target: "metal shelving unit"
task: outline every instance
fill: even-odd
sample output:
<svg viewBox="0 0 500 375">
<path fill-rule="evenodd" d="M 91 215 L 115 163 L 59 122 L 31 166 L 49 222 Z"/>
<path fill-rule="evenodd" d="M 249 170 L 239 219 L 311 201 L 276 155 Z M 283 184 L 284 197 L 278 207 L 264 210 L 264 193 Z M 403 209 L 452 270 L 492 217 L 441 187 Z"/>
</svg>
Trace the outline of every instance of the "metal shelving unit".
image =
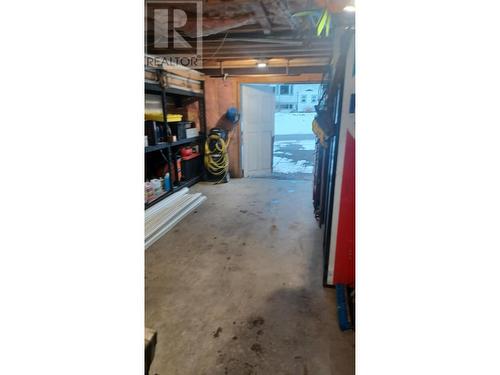
<svg viewBox="0 0 500 375">
<path fill-rule="evenodd" d="M 204 137 L 200 136 L 196 136 L 198 137 L 194 137 L 185 139 L 170 143 L 164 143 L 152 146 L 149 146 L 145 147 L 145 152 L 147 153 L 156 151 L 166 149 L 168 148 L 191 143 L 196 142 L 202 139 Z"/>
<path fill-rule="evenodd" d="M 189 187 L 193 185 L 201 180 L 201 176 L 197 176 L 189 180 L 181 182 L 181 184 L 174 186 L 170 191 L 166 192 L 162 195 L 154 200 L 145 204 L 145 209 L 149 208 L 150 207 L 164 199 L 170 195 L 180 190 L 185 187 Z"/>
<path fill-rule="evenodd" d="M 205 109 L 204 94 L 192 92 L 177 88 L 167 87 L 163 87 L 157 82 L 145 81 L 145 93 L 159 95 L 161 96 L 164 122 L 168 124 L 167 119 L 167 98 L 172 97 L 177 104 L 189 101 L 198 101 L 199 105 L 199 112 L 200 128 L 201 132 L 206 132 L 205 115 Z M 149 154 L 165 150 L 165 155 L 169 166 L 173 165 L 175 152 L 175 147 L 195 142 L 200 145 L 200 149 L 201 157 L 203 157 L 203 149 L 204 135 L 200 134 L 199 136 L 186 139 L 182 139 L 175 142 L 166 143 L 145 147 L 145 154 Z M 189 180 L 181 181 L 172 187 L 170 191 L 165 193 L 151 202 L 145 204 L 146 209 L 150 207 L 183 188 L 191 186 L 201 180 L 202 174 L 199 175 Z M 175 174 L 175 180 L 179 181 L 176 167 L 173 171 Z M 144 162 L 148 162 L 147 157 Z"/>
</svg>

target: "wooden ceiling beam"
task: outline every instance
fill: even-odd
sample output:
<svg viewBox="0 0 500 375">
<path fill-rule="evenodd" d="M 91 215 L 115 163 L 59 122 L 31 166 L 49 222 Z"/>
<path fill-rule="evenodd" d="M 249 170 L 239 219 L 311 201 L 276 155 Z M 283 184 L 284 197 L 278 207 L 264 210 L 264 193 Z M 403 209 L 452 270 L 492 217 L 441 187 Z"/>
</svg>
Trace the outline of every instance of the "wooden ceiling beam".
<svg viewBox="0 0 500 375">
<path fill-rule="evenodd" d="M 301 52 L 290 52 L 288 53 L 281 53 L 272 55 L 268 54 L 262 54 L 258 55 L 254 54 L 248 54 L 232 55 L 212 56 L 204 57 L 203 60 L 207 59 L 208 60 L 217 60 L 221 61 L 233 59 L 261 59 L 280 58 L 284 58 L 307 57 L 327 57 L 331 56 L 331 54 L 319 52 L 318 53 L 312 52 L 313 53 Z"/>
<path fill-rule="evenodd" d="M 284 46 L 307 47 L 322 46 L 326 48 L 333 46 L 333 41 L 330 39 L 322 40 L 324 39 L 316 39 L 308 42 L 303 40 L 278 40 L 280 39 L 267 41 L 256 39 L 248 39 L 244 38 L 238 39 L 231 39 L 227 38 L 225 41 L 221 40 L 217 41 L 203 41 L 203 45 L 207 47 L 219 47 L 223 43 L 223 48 L 230 47 L 253 48 L 254 46 L 273 47 L 279 48 Z"/>
<path fill-rule="evenodd" d="M 203 0 L 203 2 L 204 6 L 219 5 L 226 5 L 228 4 L 228 0 Z M 233 4 L 241 4 L 250 2 L 252 0 L 231 0 L 233 1 L 229 1 Z"/>
<path fill-rule="evenodd" d="M 254 49 L 250 51 L 246 50 L 229 51 L 225 50 L 218 51 L 208 50 L 203 50 L 203 56 L 208 56 L 219 59 L 223 56 L 260 56 L 258 57 L 268 56 L 270 57 L 278 55 L 303 54 L 311 54 L 327 56 L 332 54 L 332 50 L 326 50 L 322 48 L 317 48 L 315 49 L 281 49 L 277 50 L 273 49 Z"/>
<path fill-rule="evenodd" d="M 202 61 L 211 61 L 216 60 L 220 62 L 234 61 L 238 61 L 244 59 L 260 60 L 279 59 L 285 59 L 308 58 L 321 58 L 330 59 L 331 55 L 320 54 L 314 53 L 309 54 L 305 53 L 281 53 L 283 54 L 278 54 L 271 56 L 263 54 L 261 55 L 249 55 L 227 56 L 223 56 L 219 58 L 210 56 L 211 57 L 202 58 Z"/>
<path fill-rule="evenodd" d="M 294 17 L 292 17 L 292 14 L 283 0 L 274 0 L 276 1 L 267 2 L 266 5 L 274 9 L 281 14 L 282 18 L 284 18 L 288 24 L 291 29 L 294 30 L 298 29 L 300 25 L 298 20 Z"/>
<path fill-rule="evenodd" d="M 224 46 L 235 45 L 242 46 L 242 42 L 245 42 L 244 46 L 250 46 L 250 43 L 256 43 L 261 45 L 263 44 L 286 45 L 303 46 L 303 40 L 284 39 L 274 38 L 245 38 L 247 37 L 233 38 L 230 37 L 225 39 L 209 40 L 203 40 L 204 45 L 215 44 L 219 44 L 224 42 Z"/>
<path fill-rule="evenodd" d="M 287 68 L 285 67 L 268 67 L 267 69 L 263 70 L 256 67 L 238 68 L 224 68 L 223 72 L 228 74 L 231 76 L 244 76 L 251 77 L 249 76 L 279 75 L 283 77 L 289 77 L 301 75 L 306 73 L 311 74 L 318 74 L 318 82 L 321 82 L 322 73 L 327 72 L 328 66 L 324 66 L 308 66 Z M 204 68 L 199 70 L 201 72 L 209 76 L 214 76 L 221 77 L 221 69 L 208 69 Z M 303 82 L 313 82 L 313 80 L 302 78 Z M 279 81 L 283 82 L 286 80 L 282 79 Z M 249 79 L 250 83 L 252 80 L 250 77 Z"/>
<path fill-rule="evenodd" d="M 258 37 L 262 35 L 262 27 L 257 24 L 250 24 L 243 26 L 228 30 L 228 35 L 239 34 L 244 34 L 242 35 L 250 34 L 254 34 L 255 37 Z M 292 31 L 289 26 L 276 25 L 272 25 L 272 33 L 278 32 L 289 33 Z M 219 35 L 214 35 L 211 37 L 222 38 L 225 34 Z"/>
<path fill-rule="evenodd" d="M 224 43 L 223 45 L 219 44 L 211 44 L 203 43 L 203 49 L 208 50 L 251 50 L 255 48 L 266 49 L 277 49 L 275 50 L 284 49 L 307 49 L 322 48 L 326 50 L 333 50 L 333 43 L 324 43 L 318 42 L 312 43 L 306 46 L 300 42 L 296 44 L 277 44 L 261 43 L 263 44 L 255 43 L 248 43 L 244 44 L 240 43 Z"/>
<path fill-rule="evenodd" d="M 264 9 L 261 2 L 260 1 L 256 1 L 249 3 L 249 5 L 248 5 L 254 14 L 256 19 L 261 26 L 264 33 L 265 34 L 270 34 L 271 32 L 271 24 L 268 19 Z"/>
<path fill-rule="evenodd" d="M 238 77 L 238 80 L 241 84 L 242 82 L 253 83 L 309 83 L 316 82 L 321 83 L 322 79 L 322 73 L 302 73 L 292 76 L 288 76 L 281 74 L 252 75 L 247 75 L 242 77 Z"/>
<path fill-rule="evenodd" d="M 309 58 L 278 59 L 271 59 L 267 62 L 269 67 L 281 67 L 316 66 L 320 66 L 329 65 L 330 59 L 326 57 L 311 57 Z M 225 61 L 222 63 L 224 68 L 232 68 L 251 67 L 255 67 L 258 61 L 259 60 L 253 59 L 248 59 L 246 60 L 233 60 Z M 208 60 L 203 62 L 203 67 L 213 69 L 220 68 L 222 62 L 213 60 Z"/>
</svg>

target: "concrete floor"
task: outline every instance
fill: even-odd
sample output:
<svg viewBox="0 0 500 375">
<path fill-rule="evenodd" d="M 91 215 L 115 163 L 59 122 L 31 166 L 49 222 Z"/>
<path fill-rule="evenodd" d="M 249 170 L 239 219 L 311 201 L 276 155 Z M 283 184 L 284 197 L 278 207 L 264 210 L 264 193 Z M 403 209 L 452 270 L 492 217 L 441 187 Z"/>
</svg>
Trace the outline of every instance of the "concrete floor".
<svg viewBox="0 0 500 375">
<path fill-rule="evenodd" d="M 341 332 L 338 328 L 334 290 L 322 288 L 322 268 L 321 231 L 315 222 L 312 210 L 312 181 L 248 179 L 232 179 L 229 184 L 217 185 L 202 183 L 192 186 L 191 191 L 200 191 L 208 197 L 205 203 L 146 251 L 146 326 L 158 330 L 156 355 L 149 374 L 159 375 L 264 374 L 337 375 L 354 374 L 354 332 Z"/>
</svg>

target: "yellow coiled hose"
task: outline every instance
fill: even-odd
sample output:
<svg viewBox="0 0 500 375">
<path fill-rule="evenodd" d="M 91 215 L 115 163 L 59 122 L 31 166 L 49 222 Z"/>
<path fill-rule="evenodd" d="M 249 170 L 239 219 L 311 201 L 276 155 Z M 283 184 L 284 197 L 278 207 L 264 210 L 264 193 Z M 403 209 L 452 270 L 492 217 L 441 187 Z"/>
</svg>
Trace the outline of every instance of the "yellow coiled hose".
<svg viewBox="0 0 500 375">
<path fill-rule="evenodd" d="M 229 139 L 227 143 L 218 134 L 212 134 L 206 138 L 205 147 L 204 163 L 206 168 L 209 173 L 215 176 L 222 176 L 219 182 L 222 181 L 228 172 L 229 166 L 229 162 L 227 150 L 229 143 Z M 213 145 L 212 151 L 209 146 L 211 142 Z"/>
</svg>

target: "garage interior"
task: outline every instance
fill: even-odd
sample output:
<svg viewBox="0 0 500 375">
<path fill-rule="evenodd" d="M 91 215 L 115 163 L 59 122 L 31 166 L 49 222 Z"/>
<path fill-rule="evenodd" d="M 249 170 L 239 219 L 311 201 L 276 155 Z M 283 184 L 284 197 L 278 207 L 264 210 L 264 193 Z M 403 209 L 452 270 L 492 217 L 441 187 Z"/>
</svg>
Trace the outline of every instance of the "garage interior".
<svg viewBox="0 0 500 375">
<path fill-rule="evenodd" d="M 202 2 L 202 68 L 168 64 L 145 52 L 145 284 L 146 374 L 354 374 L 354 118 L 355 114 L 354 23 L 355 14 L 352 1 L 244 0 Z M 314 160 L 312 178 L 285 178 L 273 175 L 274 119 L 278 96 L 271 86 L 315 83 L 321 89 L 314 105 L 315 119 L 309 126 L 314 134 Z M 188 21 L 183 37 L 195 40 Z M 145 40 L 151 44 L 151 31 L 146 29 Z M 260 85 L 268 89 L 244 91 Z"/>
</svg>

